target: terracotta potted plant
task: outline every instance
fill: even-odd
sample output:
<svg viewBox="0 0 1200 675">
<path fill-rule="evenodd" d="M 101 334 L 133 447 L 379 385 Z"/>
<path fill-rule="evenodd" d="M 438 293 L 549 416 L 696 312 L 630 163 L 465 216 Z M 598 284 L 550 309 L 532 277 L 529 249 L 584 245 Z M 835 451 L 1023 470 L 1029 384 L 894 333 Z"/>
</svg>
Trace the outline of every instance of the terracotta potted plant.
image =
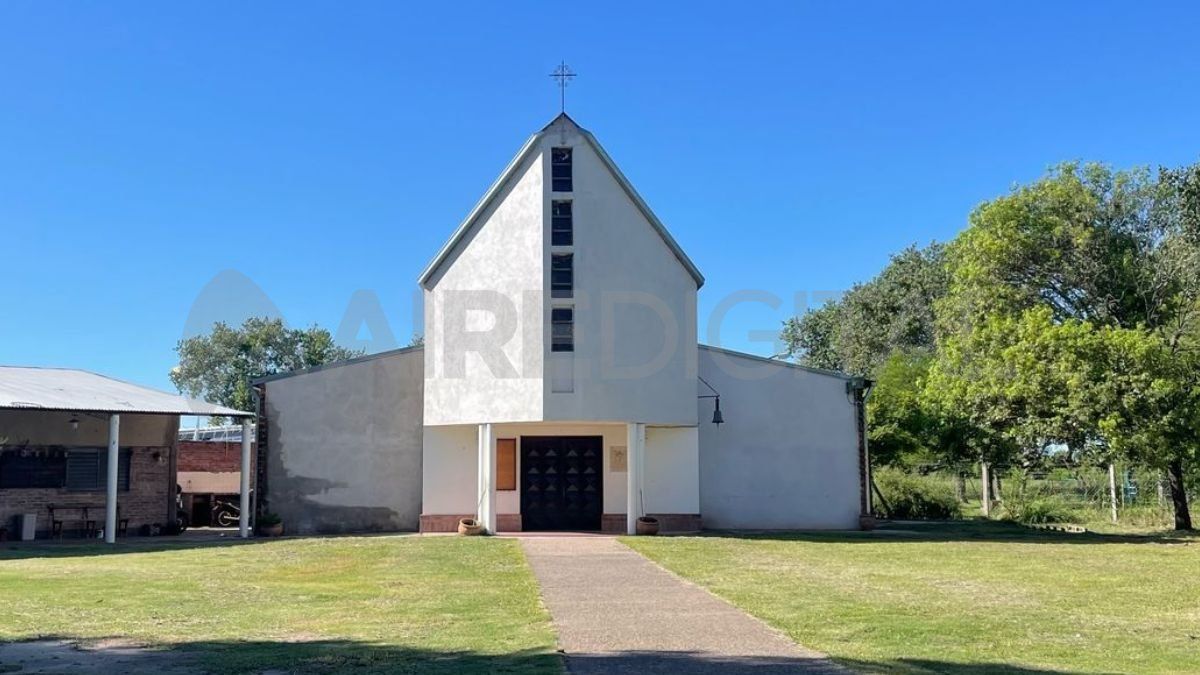
<svg viewBox="0 0 1200 675">
<path fill-rule="evenodd" d="M 458 535 L 469 536 L 475 536 L 484 534 L 484 527 L 478 520 L 471 518 L 464 518 L 459 521 L 458 530 Z"/>
<path fill-rule="evenodd" d="M 657 535 L 659 531 L 659 522 L 657 518 L 648 516 L 642 516 L 637 519 L 636 524 L 636 534 L 641 535 Z"/>
<path fill-rule="evenodd" d="M 282 519 L 276 514 L 268 512 L 263 514 L 258 518 L 257 525 L 258 533 L 263 536 L 270 537 L 277 537 L 283 535 L 283 528 Z"/>
</svg>

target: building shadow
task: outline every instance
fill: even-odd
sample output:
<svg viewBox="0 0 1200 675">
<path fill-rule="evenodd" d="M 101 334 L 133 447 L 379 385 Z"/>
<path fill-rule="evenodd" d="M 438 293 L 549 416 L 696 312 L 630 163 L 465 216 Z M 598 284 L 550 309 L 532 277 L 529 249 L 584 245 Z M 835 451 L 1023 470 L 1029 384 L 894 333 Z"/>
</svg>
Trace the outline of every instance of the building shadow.
<svg viewBox="0 0 1200 675">
<path fill-rule="evenodd" d="M 121 673 L 131 675 L 193 675 L 235 673 L 255 673 L 282 675 L 286 673 L 322 674 L 343 673 L 366 674 L 417 673 L 436 675 L 499 673 L 519 675 L 558 675 L 563 672 L 562 657 L 554 651 L 530 650 L 507 653 L 488 653 L 472 651 L 444 651 L 339 639 L 292 641 L 234 640 L 196 641 L 143 647 L 115 638 L 80 641 L 70 637 L 53 636 L 36 640 L 15 642 L 0 642 L 0 672 L 18 672 L 24 675 L 44 675 L 68 673 Z"/>
<path fill-rule="evenodd" d="M 89 557 L 165 551 L 176 551 L 222 547 L 257 545 L 280 540 L 273 538 L 262 538 L 214 537 L 201 539 L 172 536 L 146 537 L 133 536 L 118 538 L 116 543 L 111 545 L 88 539 L 37 540 L 24 542 L 7 541 L 0 544 L 0 561 L 39 558 L 58 558 Z"/>
<path fill-rule="evenodd" d="M 251 640 L 192 641 L 162 646 L 138 647 L 113 638 L 76 643 L 72 638 L 58 636 L 19 642 L 0 642 L 0 672 L 19 672 L 23 675 L 120 672 L 135 675 L 201 675 L 207 673 L 299 673 L 303 674 L 350 673 L 357 675 L 392 673 L 419 673 L 435 675 L 499 673 L 518 675 L 557 675 L 566 671 L 573 675 L 628 674 L 654 675 L 665 674 L 780 675 L 786 674 L 837 675 L 848 673 L 887 673 L 965 675 L 1032 675 L 1056 673 L 1069 675 L 1074 671 L 1046 670 L 1005 663 L 955 663 L 924 659 L 900 659 L 885 661 L 843 661 L 837 665 L 819 658 L 723 658 L 704 653 L 643 651 L 568 655 L 542 650 L 528 650 L 505 653 L 440 650 L 345 640 L 273 641 Z"/>
<path fill-rule="evenodd" d="M 175 551 L 232 546 L 261 545 L 279 542 L 311 539 L 417 537 L 419 533 L 410 531 L 288 535 L 277 537 L 256 536 L 246 539 L 238 537 L 235 529 L 213 530 L 206 532 L 201 528 L 202 535 L 197 537 L 197 531 L 189 530 L 181 535 L 119 537 L 114 545 L 110 545 L 91 539 L 65 537 L 61 539 L 39 539 L 32 541 L 0 541 L 0 561 L 33 558 L 58 558 L 98 556 L 161 551 Z"/>
<path fill-rule="evenodd" d="M 872 531 L 778 531 L 710 530 L 694 536 L 725 538 L 820 542 L 827 543 L 866 543 L 875 544 L 891 542 L 901 543 L 924 542 L 1002 542 L 1028 544 L 1140 544 L 1179 545 L 1200 544 L 1200 532 L 1185 532 L 1171 531 L 1141 534 L 1105 534 L 1090 532 L 1076 533 L 1030 527 L 1015 522 L 971 520 L 965 521 L 918 522 L 914 521 L 884 522 Z"/>
<path fill-rule="evenodd" d="M 908 675 L 1046 675 L 1054 674 L 1065 675 L 1113 675 L 1121 675 L 1116 671 L 1080 671 L 1061 669 L 1045 669 L 1009 663 L 997 662 L 959 663 L 927 659 L 900 658 L 886 661 L 845 660 L 841 662 L 853 671 L 867 675 L 883 674 L 881 673 Z"/>
<path fill-rule="evenodd" d="M 641 674 L 650 675 L 686 674 L 707 675 L 846 675 L 859 674 L 946 675 L 1084 675 L 1076 671 L 1035 668 L 1016 664 L 992 662 L 962 663 L 924 659 L 900 659 L 881 661 L 855 660 L 839 660 L 835 662 L 820 658 L 790 657 L 716 657 L 706 653 L 641 651 L 604 654 L 569 655 L 565 657 L 569 673 L 573 675 Z M 1118 674 L 1089 671 L 1088 675 L 1114 675 Z"/>
</svg>

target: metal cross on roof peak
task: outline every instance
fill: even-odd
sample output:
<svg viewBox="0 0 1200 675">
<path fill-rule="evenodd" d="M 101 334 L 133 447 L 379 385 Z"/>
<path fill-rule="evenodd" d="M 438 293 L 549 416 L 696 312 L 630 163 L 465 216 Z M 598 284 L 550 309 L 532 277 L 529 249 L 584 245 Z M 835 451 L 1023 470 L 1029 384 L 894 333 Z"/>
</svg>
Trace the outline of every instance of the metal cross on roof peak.
<svg viewBox="0 0 1200 675">
<path fill-rule="evenodd" d="M 572 71 L 565 61 L 562 61 L 549 76 L 556 79 L 560 88 L 560 99 L 561 111 L 565 113 L 565 92 L 570 80 L 576 77 L 576 73 Z"/>
</svg>

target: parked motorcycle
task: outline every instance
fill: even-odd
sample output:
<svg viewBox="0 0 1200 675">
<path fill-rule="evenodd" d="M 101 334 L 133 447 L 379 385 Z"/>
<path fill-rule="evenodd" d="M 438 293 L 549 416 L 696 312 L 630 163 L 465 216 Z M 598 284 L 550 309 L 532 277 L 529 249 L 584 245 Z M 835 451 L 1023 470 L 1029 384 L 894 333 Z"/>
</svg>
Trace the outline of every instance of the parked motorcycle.
<svg viewBox="0 0 1200 675">
<path fill-rule="evenodd" d="M 233 527 L 239 525 L 240 515 L 240 499 L 233 499 L 231 500 L 214 500 L 213 505 L 213 513 L 212 522 L 221 527 Z M 251 492 L 251 498 L 253 498 L 253 492 Z"/>
</svg>

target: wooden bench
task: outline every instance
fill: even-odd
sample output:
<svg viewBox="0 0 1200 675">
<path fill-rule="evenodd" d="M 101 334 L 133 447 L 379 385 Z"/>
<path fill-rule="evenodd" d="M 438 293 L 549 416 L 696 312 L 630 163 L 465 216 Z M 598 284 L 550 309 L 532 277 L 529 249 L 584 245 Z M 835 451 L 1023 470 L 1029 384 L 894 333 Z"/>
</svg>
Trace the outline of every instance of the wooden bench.
<svg viewBox="0 0 1200 675">
<path fill-rule="evenodd" d="M 67 520 L 63 513 L 77 512 L 79 516 L 71 521 L 80 523 L 83 538 L 96 538 L 97 532 L 97 520 L 90 515 L 92 511 L 99 511 L 102 518 L 105 509 L 105 505 L 57 505 L 51 504 L 47 506 L 49 512 L 52 537 L 62 539 L 64 524 Z M 117 536 L 124 536 L 127 531 L 129 519 L 121 517 L 119 504 L 117 514 Z"/>
</svg>

